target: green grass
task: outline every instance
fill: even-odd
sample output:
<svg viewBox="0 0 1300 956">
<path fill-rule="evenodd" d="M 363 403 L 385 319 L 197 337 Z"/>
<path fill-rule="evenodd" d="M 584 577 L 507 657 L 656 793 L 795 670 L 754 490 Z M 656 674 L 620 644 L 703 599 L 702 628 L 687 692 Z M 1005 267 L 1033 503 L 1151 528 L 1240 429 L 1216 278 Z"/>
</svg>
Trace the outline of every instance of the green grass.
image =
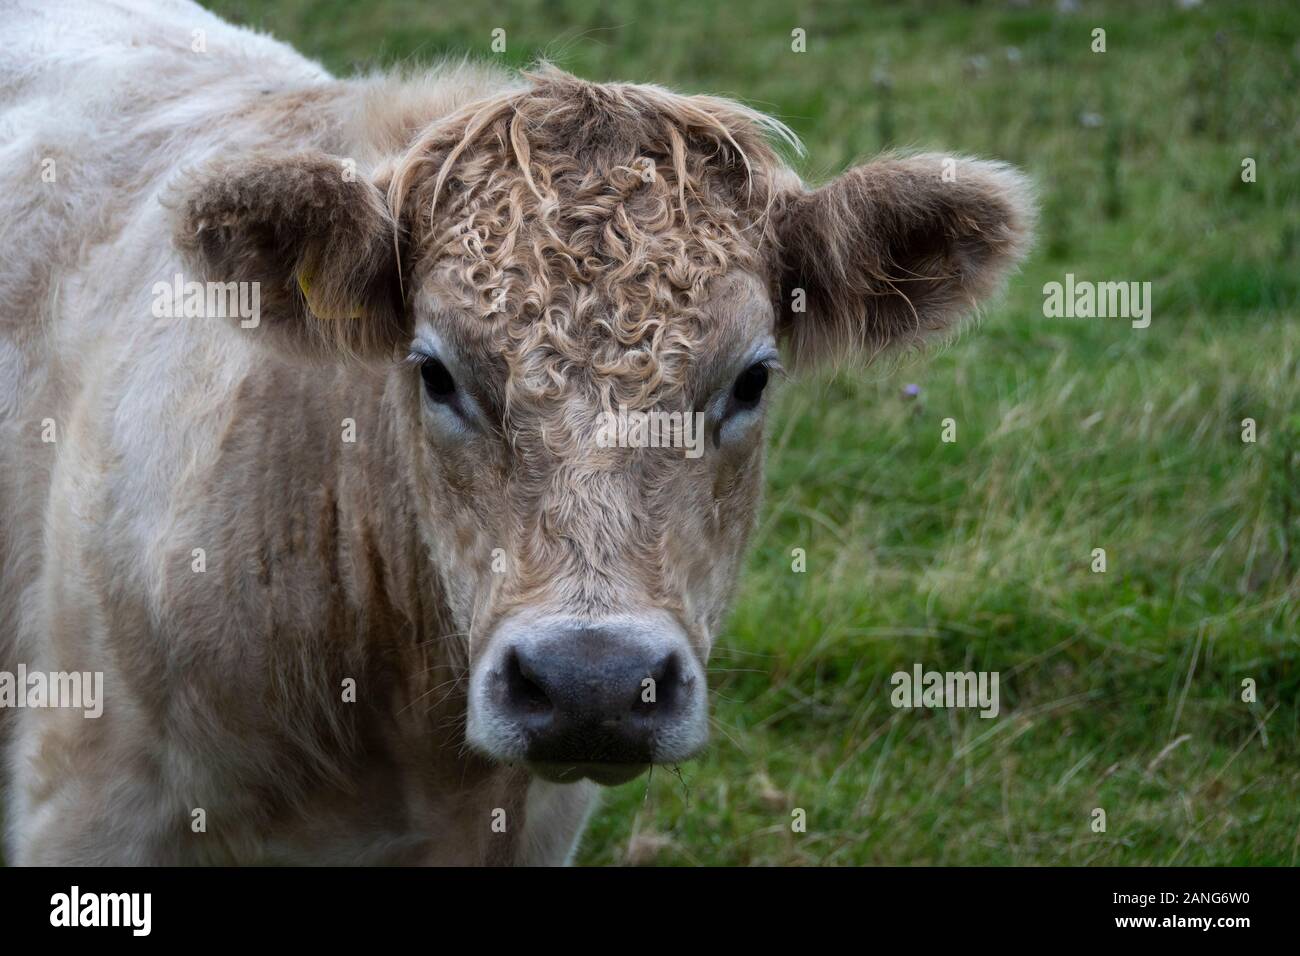
<svg viewBox="0 0 1300 956">
<path fill-rule="evenodd" d="M 590 79 L 629 79 L 739 96 L 786 119 L 810 147 L 805 174 L 815 180 L 888 146 L 932 146 L 1015 161 L 1039 181 L 1043 213 L 1038 251 L 978 328 L 930 360 L 786 386 L 772 425 L 769 492 L 734 614 L 713 659 L 715 743 L 702 759 L 610 791 L 580 853 L 583 863 L 746 864 L 1296 864 L 1300 859 L 1300 578 L 1300 465 L 1300 226 L 1300 9 L 1292 3 L 1099 3 L 1062 15 L 1050 4 L 753 1 L 743 14 L 691 0 L 521 3 L 495 6 L 423 0 L 218 2 L 212 8 L 275 33 L 339 71 L 467 53 L 488 57 L 491 29 L 507 29 L 510 64 L 545 56 Z M 889 675 L 918 661 L 935 670 L 988 669 L 1002 674 L 1002 716 L 891 708 Z M 1143 332 L 1123 320 L 1044 319 L 1041 286 L 1069 272 L 1081 279 L 1153 282 L 1153 324 Z M 808 53 L 789 52 L 792 28 L 807 30 Z M 1108 53 L 1090 52 L 1091 29 L 1106 28 Z M 1106 548 L 1108 573 L 1091 573 L 1091 550 Z M 1258 182 L 1240 182 L 1242 157 L 1256 159 Z M 1240 441 L 1244 417 L 1258 421 L 1258 443 Z M 791 548 L 807 550 L 807 572 L 791 572 Z M 946 417 L 958 421 L 957 443 L 938 440 Z M 807 833 L 791 832 L 791 809 L 807 811 Z M 1093 808 L 1107 811 L 1107 832 L 1091 831 Z M 1243 679 L 1256 681 L 1258 702 L 1241 701 Z M 901 397 L 905 382 L 921 385 L 919 401 Z"/>
</svg>

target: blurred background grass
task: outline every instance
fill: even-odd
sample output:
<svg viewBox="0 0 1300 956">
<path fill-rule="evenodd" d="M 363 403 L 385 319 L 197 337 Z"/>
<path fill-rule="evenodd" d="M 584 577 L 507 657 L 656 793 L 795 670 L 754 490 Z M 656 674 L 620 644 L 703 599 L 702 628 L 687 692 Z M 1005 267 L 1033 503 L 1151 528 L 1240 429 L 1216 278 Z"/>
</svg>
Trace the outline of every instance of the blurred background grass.
<svg viewBox="0 0 1300 956">
<path fill-rule="evenodd" d="M 268 30 L 341 73 L 467 54 L 490 59 L 491 30 L 505 28 L 511 65 L 546 57 L 587 78 L 644 81 L 739 97 L 788 121 L 810 148 L 803 174 L 815 181 L 887 147 L 917 146 L 996 157 L 1024 166 L 1039 183 L 1043 212 L 1037 253 L 978 328 L 931 360 L 786 386 L 772 423 L 769 492 L 733 616 L 712 660 L 716 741 L 703 759 L 608 792 L 579 856 L 585 863 L 780 864 L 1295 864 L 1300 857 L 1300 324 L 1300 111 L 1300 8 L 1294 2 L 868 2 L 755 0 L 741 7 L 686 0 L 543 0 L 530 4 L 403 0 L 208 0 L 217 13 Z M 893 710 L 889 675 L 917 661 L 937 670 L 983 669 L 1001 672 L 1002 716 L 982 721 L 974 712 Z M 1081 280 L 1153 282 L 1152 327 L 1135 331 L 1126 319 L 1044 319 L 1042 286 L 1070 272 Z M 1092 548 L 1107 549 L 1108 572 L 1091 573 Z M 956 419 L 958 441 L 940 442 L 941 420 Z M 806 30 L 807 53 L 791 53 L 792 29 Z M 1107 53 L 1090 51 L 1094 27 L 1106 29 Z M 1245 417 L 1258 422 L 1258 443 L 1240 440 Z M 807 811 L 807 833 L 791 832 L 792 809 Z M 806 549 L 807 572 L 792 572 L 792 548 Z M 1257 182 L 1241 182 L 1243 158 L 1256 160 Z M 1107 832 L 1091 831 L 1093 808 L 1107 811 Z M 1241 701 L 1243 679 L 1256 681 L 1258 702 Z"/>
</svg>

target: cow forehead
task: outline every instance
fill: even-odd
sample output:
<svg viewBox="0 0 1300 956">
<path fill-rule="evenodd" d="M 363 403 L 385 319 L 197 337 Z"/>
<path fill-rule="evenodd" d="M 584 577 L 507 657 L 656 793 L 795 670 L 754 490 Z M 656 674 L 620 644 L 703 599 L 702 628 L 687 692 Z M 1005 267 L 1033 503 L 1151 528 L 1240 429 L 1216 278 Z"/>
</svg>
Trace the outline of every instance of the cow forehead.
<svg viewBox="0 0 1300 956">
<path fill-rule="evenodd" d="M 681 384 L 691 356 L 709 347 L 716 324 L 705 310 L 716 281 L 736 270 L 755 270 L 757 256 L 734 212 L 721 204 L 706 210 L 698 198 L 689 217 L 676 208 L 680 198 L 663 182 L 645 182 L 628 167 L 613 169 L 606 178 L 620 188 L 598 187 L 584 178 L 578 188 L 558 189 L 539 198 L 516 177 L 497 176 L 482 188 L 490 195 L 467 202 L 452 213 L 454 221 L 431 256 L 435 263 L 430 290 L 442 306 L 487 331 L 492 349 L 508 359 L 516 372 L 541 371 L 541 361 L 551 376 L 558 365 L 583 364 L 598 378 L 615 378 L 656 388 Z M 522 374 L 519 384 L 533 384 L 532 374 Z"/>
<path fill-rule="evenodd" d="M 450 346 L 481 387 L 495 389 L 497 399 L 517 416 L 533 417 L 542 412 L 580 418 L 584 408 L 593 412 L 625 406 L 632 410 L 656 407 L 684 408 L 759 343 L 771 338 L 775 318 L 765 280 L 743 267 L 701 277 L 698 284 L 682 289 L 648 288 L 660 281 L 630 278 L 610 283 L 568 277 L 558 280 L 519 279 L 503 281 L 489 302 L 474 281 L 475 270 L 464 257 L 442 262 L 423 285 L 416 307 L 417 327 L 431 331 L 427 338 Z"/>
<path fill-rule="evenodd" d="M 766 276 L 773 158 L 753 117 L 717 103 L 704 105 L 647 88 L 597 86 L 562 80 L 545 83 L 433 132 L 413 147 L 389 193 L 408 226 L 413 267 L 429 319 L 455 325 L 451 335 L 503 366 L 515 396 L 534 401 L 583 376 L 610 399 L 631 404 L 681 395 L 694 369 L 727 341 L 710 301 L 720 280 L 735 275 Z"/>
</svg>

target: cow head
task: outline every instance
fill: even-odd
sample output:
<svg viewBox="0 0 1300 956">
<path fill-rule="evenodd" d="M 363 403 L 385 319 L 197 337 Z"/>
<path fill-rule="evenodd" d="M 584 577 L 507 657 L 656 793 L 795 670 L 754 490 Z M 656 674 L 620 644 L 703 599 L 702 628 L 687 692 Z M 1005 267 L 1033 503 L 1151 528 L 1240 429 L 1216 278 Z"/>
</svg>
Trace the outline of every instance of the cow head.
<svg viewBox="0 0 1300 956">
<path fill-rule="evenodd" d="M 889 157 L 852 169 L 819 189 L 807 189 L 773 151 L 785 128 L 731 101 L 678 95 L 650 86 L 592 84 L 546 69 L 527 84 L 440 120 L 366 176 L 348 177 L 341 159 L 316 152 L 248 157 L 208 171 L 182 210 L 177 237 L 213 278 L 261 281 L 266 320 L 256 334 L 315 357 L 356 355 L 387 364 L 386 403 L 409 447 L 409 485 L 469 663 L 468 742 L 491 757 L 527 763 L 545 776 L 617 782 L 652 764 L 691 757 L 708 737 L 705 663 L 726 610 L 763 483 L 764 419 L 783 361 L 793 368 L 913 346 L 949 330 L 998 284 L 1027 248 L 1032 212 L 1026 181 L 1003 165 L 931 155 Z"/>
</svg>

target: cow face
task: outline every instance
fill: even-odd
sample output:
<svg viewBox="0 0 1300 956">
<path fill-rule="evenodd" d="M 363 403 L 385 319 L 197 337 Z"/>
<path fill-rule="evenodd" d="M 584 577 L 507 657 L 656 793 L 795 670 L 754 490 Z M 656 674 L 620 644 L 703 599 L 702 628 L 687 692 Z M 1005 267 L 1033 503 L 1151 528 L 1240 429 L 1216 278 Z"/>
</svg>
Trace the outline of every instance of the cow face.
<svg viewBox="0 0 1300 956">
<path fill-rule="evenodd" d="M 366 181 L 344 181 L 337 161 L 320 154 L 255 157 L 210 171 L 183 208 L 177 238 L 213 279 L 256 279 L 283 294 L 266 309 L 266 337 L 308 354 L 357 353 L 387 363 L 389 407 L 409 450 L 409 489 L 469 661 L 468 742 L 493 758 L 524 762 L 548 777 L 618 782 L 653 764 L 691 757 L 708 737 L 705 663 L 725 612 L 762 488 L 764 418 L 785 359 L 793 366 L 911 346 L 952 327 L 1019 260 L 1029 239 L 1030 209 L 1024 181 L 1002 166 L 928 155 L 879 160 L 809 192 L 768 145 L 780 126 L 733 103 L 634 86 L 595 85 L 552 71 L 436 124 Z"/>
</svg>

